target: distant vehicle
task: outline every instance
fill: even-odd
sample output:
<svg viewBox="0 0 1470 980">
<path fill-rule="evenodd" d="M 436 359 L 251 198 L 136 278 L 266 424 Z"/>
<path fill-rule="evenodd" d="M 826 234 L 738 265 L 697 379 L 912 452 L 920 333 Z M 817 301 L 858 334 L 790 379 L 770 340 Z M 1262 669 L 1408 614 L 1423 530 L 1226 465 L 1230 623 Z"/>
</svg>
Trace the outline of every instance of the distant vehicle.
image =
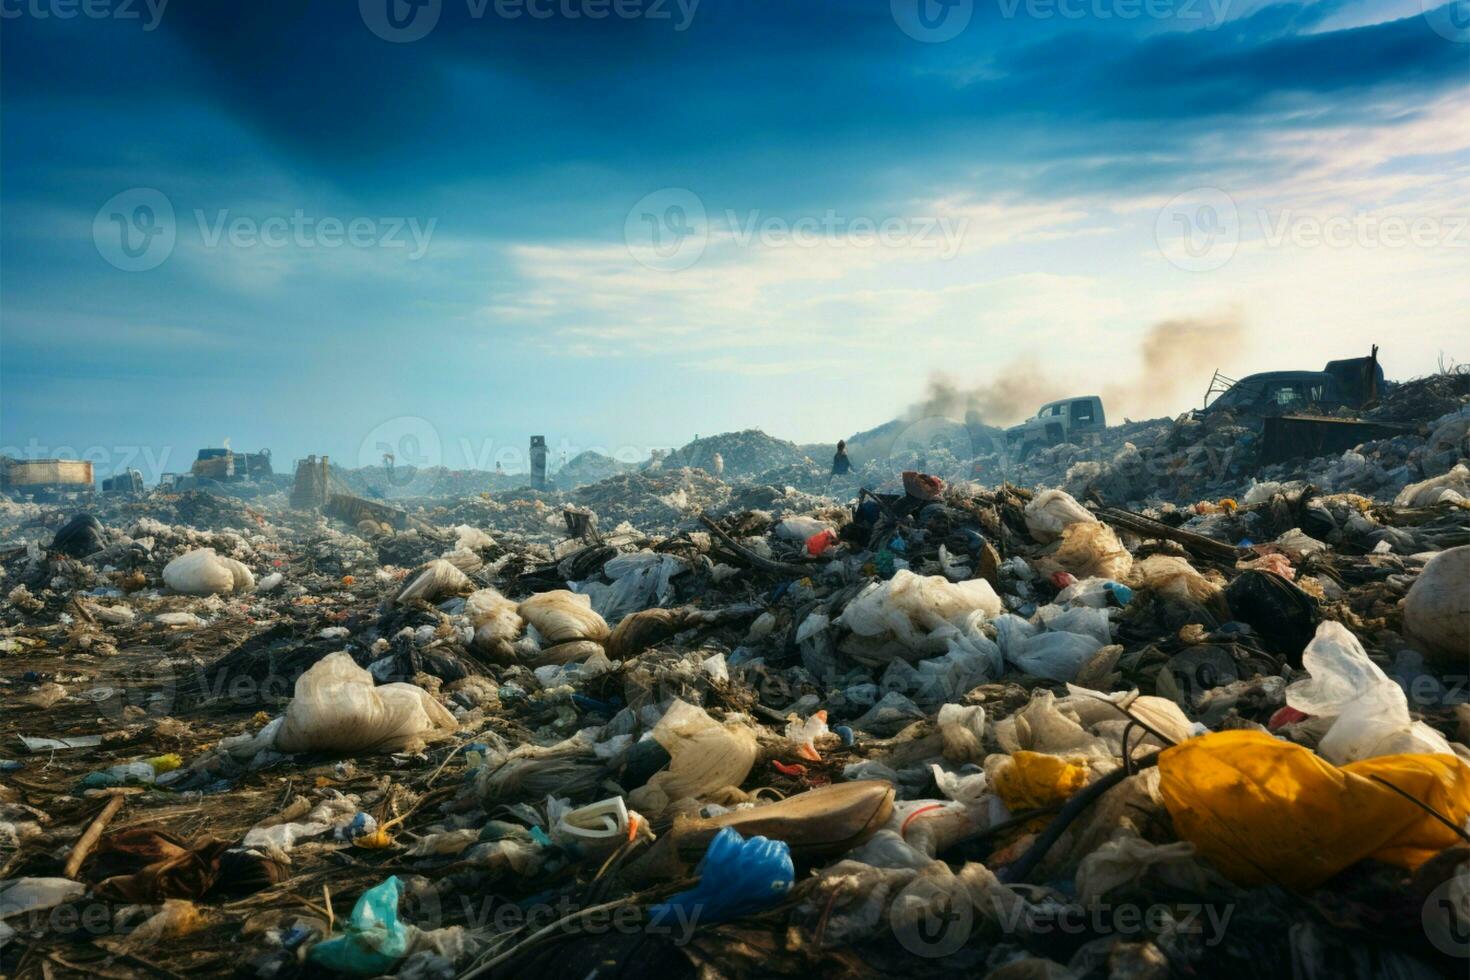
<svg viewBox="0 0 1470 980">
<path fill-rule="evenodd" d="M 243 481 L 273 476 L 269 448 L 256 453 L 235 453 L 226 448 L 209 448 L 199 450 L 196 461 L 191 465 L 191 475 L 199 479 L 220 482 Z"/>
<path fill-rule="evenodd" d="M 1254 374 L 1237 381 L 1215 373 L 1205 397 L 1204 415 L 1227 411 L 1239 416 L 1267 418 L 1307 411 L 1330 411 L 1345 407 L 1356 409 L 1376 400 L 1385 387 L 1384 373 L 1377 360 L 1377 346 L 1369 357 L 1329 361 L 1322 371 L 1279 371 Z M 1218 397 L 1210 402 L 1210 396 L 1217 393 Z"/>
<path fill-rule="evenodd" d="M 102 492 L 107 495 L 120 495 L 141 494 L 144 489 L 143 477 L 140 471 L 130 468 L 120 473 L 102 480 Z"/>
<path fill-rule="evenodd" d="M 1006 440 L 1008 448 L 1020 450 L 1023 456 L 1033 448 L 1075 441 L 1081 437 L 1102 431 L 1106 425 L 1105 413 L 1100 396 L 1080 396 L 1049 402 L 1041 407 L 1035 416 L 1006 430 Z"/>
<path fill-rule="evenodd" d="M 92 496 L 95 488 L 92 462 L 83 460 L 45 459 L 28 460 L 0 458 L 0 488 L 17 499 L 45 502 L 75 499 Z"/>
</svg>

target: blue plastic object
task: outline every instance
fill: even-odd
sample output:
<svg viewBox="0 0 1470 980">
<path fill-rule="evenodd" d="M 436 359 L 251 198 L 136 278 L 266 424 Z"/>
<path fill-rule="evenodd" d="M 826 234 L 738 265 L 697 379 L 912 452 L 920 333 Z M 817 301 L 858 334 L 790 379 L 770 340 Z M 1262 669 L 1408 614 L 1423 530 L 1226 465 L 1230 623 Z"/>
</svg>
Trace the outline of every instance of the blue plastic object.
<svg viewBox="0 0 1470 980">
<path fill-rule="evenodd" d="M 853 746 L 855 739 L 853 729 L 847 726 L 840 725 L 830 729 L 840 737 L 844 746 Z"/>
<path fill-rule="evenodd" d="M 881 518 L 882 512 L 878 503 L 871 499 L 866 499 L 855 509 L 855 521 L 862 525 L 873 525 Z"/>
<path fill-rule="evenodd" d="M 409 930 L 397 915 L 402 886 L 396 876 L 390 876 L 381 884 L 363 893 L 355 905 L 342 935 L 325 940 L 311 947 L 307 960 L 339 972 L 362 976 L 375 976 L 388 972 L 407 952 L 410 941 Z"/>
<path fill-rule="evenodd" d="M 711 842 L 699 867 L 700 881 L 694 888 L 678 893 L 650 908 L 650 923 L 657 925 L 667 922 L 690 923 L 720 923 L 762 910 L 776 903 L 791 890 L 794 880 L 794 868 L 788 844 L 758 836 L 746 840 L 735 829 L 727 827 L 721 830 Z"/>
<path fill-rule="evenodd" d="M 1109 592 L 1120 606 L 1125 606 L 1129 604 L 1133 597 L 1133 590 L 1129 587 L 1120 583 L 1112 581 L 1109 581 L 1104 584 L 1104 588 Z"/>
<path fill-rule="evenodd" d="M 1242 538 L 1238 543 L 1237 547 L 1245 548 L 1253 546 L 1253 541 L 1248 538 Z"/>
<path fill-rule="evenodd" d="M 609 701 L 603 701 L 575 692 L 571 697 L 573 704 L 585 711 L 593 712 L 610 716 L 616 714 L 618 708 Z"/>
<path fill-rule="evenodd" d="M 984 548 L 986 542 L 984 536 L 972 529 L 967 528 L 963 530 L 967 544 L 967 550 L 973 555 L 979 554 Z"/>
<path fill-rule="evenodd" d="M 895 535 L 888 544 L 888 549 L 897 554 L 905 554 L 907 551 L 907 541 L 901 536 Z"/>
</svg>

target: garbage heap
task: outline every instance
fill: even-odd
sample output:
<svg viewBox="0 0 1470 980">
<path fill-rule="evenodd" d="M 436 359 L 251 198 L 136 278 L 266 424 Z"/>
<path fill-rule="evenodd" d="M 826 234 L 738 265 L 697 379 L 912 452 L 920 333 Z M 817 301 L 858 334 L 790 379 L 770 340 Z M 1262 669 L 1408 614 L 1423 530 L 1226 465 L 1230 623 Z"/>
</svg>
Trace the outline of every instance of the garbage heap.
<svg viewBox="0 0 1470 980">
<path fill-rule="evenodd" d="M 878 976 L 1113 977 L 1450 975 L 1470 952 L 1470 702 L 1470 508 L 1452 491 L 1400 500 L 1287 485 L 1144 512 L 1080 500 L 1059 488 L 982 487 L 909 470 L 892 490 L 838 499 L 682 470 L 617 475 L 559 503 L 546 494 L 479 494 L 354 523 L 260 499 L 155 494 L 82 513 L 0 502 L 0 739 L 0 973 L 16 976 Z"/>
</svg>

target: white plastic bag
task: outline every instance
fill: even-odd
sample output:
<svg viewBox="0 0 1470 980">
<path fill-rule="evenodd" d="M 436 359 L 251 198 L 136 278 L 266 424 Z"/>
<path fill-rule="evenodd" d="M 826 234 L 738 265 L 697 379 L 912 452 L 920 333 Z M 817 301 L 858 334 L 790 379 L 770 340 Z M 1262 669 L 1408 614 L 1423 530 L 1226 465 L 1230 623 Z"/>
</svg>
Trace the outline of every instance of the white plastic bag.
<svg viewBox="0 0 1470 980">
<path fill-rule="evenodd" d="M 998 646 L 1007 661 L 1026 674 L 1061 681 L 1073 681 L 1085 664 L 1109 641 L 1109 619 L 1105 610 L 1082 607 L 1067 609 L 1052 605 L 1038 611 L 1038 623 L 1033 623 L 1011 613 L 995 619 Z"/>
<path fill-rule="evenodd" d="M 729 719 L 722 725 L 701 709 L 676 698 L 653 730 L 652 736 L 671 756 L 670 765 L 628 795 L 628 800 L 636 809 L 653 817 L 660 815 L 671 803 L 684 799 L 698 799 L 738 787 L 746 778 L 755 762 L 757 747 L 755 734 L 748 726 L 735 719 Z"/>
<path fill-rule="evenodd" d="M 1407 633 L 1429 648 L 1425 651 L 1434 660 L 1447 666 L 1464 668 L 1470 660 L 1470 544 L 1441 552 L 1430 559 L 1410 589 L 1404 604 L 1404 621 Z"/>
<path fill-rule="evenodd" d="M 462 549 L 476 551 L 494 547 L 495 543 L 494 539 L 483 531 L 466 524 L 461 524 L 453 528 L 457 535 L 456 544 L 456 549 Z"/>
<path fill-rule="evenodd" d="M 832 529 L 829 524 L 814 517 L 795 515 L 786 518 L 776 525 L 775 533 L 778 538 L 788 540 L 804 542 L 812 536 L 822 531 Z"/>
<path fill-rule="evenodd" d="M 1357 638 L 1341 624 L 1328 620 L 1319 625 L 1316 634 L 1303 653 L 1303 666 L 1312 675 L 1286 687 L 1287 705 L 1306 714 L 1334 721 L 1318 745 L 1319 754 L 1338 765 L 1378 756 L 1406 753 L 1452 754 L 1448 743 L 1442 735 L 1422 722 L 1411 722 L 1405 692 L 1371 661 Z"/>
<path fill-rule="evenodd" d="M 938 653 L 948 648 L 949 635 L 932 636 L 944 626 L 966 627 L 968 614 L 978 612 L 987 617 L 998 615 L 1003 607 L 992 587 L 983 578 L 953 584 L 941 576 L 923 576 L 901 569 L 889 580 L 869 587 L 846 606 L 839 621 L 854 633 L 864 637 L 893 640 L 912 653 Z"/>
<path fill-rule="evenodd" d="M 609 622 L 617 622 L 629 614 L 656 606 L 663 607 L 672 603 L 675 597 L 671 579 L 685 569 L 683 563 L 674 556 L 647 551 L 616 556 L 604 565 L 603 572 L 613 583 L 610 588 L 598 591 L 592 600 L 593 608 Z"/>
<path fill-rule="evenodd" d="M 1072 496 L 1060 489 L 1048 489 L 1036 494 L 1024 509 L 1024 517 L 1027 528 L 1033 538 L 1043 544 L 1058 540 L 1065 528 L 1076 523 L 1097 523 L 1097 518 L 1076 501 Z"/>
<path fill-rule="evenodd" d="M 1470 498 L 1470 467 L 1462 461 L 1445 474 L 1406 486 L 1395 498 L 1394 503 L 1396 507 L 1422 507 L 1445 501 L 1457 501 Z"/>
<path fill-rule="evenodd" d="M 170 561 L 162 571 L 165 585 L 176 592 L 191 595 L 227 595 L 232 593 L 249 591 L 255 585 L 253 575 L 245 565 L 237 560 L 216 554 L 214 548 L 203 548 L 190 551 Z"/>
<path fill-rule="evenodd" d="M 295 684 L 295 695 L 274 738 L 274 749 L 284 753 L 315 752 L 392 752 L 416 749 L 426 743 L 450 736 L 458 728 L 454 716 L 426 691 L 408 682 L 375 687 L 371 674 L 355 664 L 346 651 L 329 654 L 300 676 Z"/>
</svg>

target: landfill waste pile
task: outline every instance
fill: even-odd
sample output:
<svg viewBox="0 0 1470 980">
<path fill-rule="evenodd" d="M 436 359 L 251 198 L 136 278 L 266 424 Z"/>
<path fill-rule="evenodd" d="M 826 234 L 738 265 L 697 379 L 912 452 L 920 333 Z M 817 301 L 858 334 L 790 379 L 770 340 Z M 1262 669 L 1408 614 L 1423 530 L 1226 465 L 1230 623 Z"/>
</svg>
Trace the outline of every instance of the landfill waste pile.
<svg viewBox="0 0 1470 980">
<path fill-rule="evenodd" d="M 763 479 L 762 475 L 785 467 L 814 465 L 809 453 L 796 444 L 770 436 L 760 430 L 753 429 L 696 439 L 669 454 L 661 464 L 667 468 L 697 468 L 713 473 L 718 468 L 724 476 L 731 478 L 747 477 Z"/>
<path fill-rule="evenodd" d="M 725 469 L 659 464 L 567 490 L 484 489 L 370 500 L 334 492 L 325 507 L 292 509 L 285 489 L 247 499 L 200 491 L 96 499 L 90 506 L 0 502 L 0 974 L 17 977 L 984 976 L 1011 978 L 1463 976 L 1470 942 L 1470 522 L 1465 394 L 1454 380 L 1380 403 L 1412 427 L 1395 438 L 1258 474 L 1189 475 L 1195 448 L 1243 438 L 1228 424 L 1121 426 L 1135 452 L 1186 463 L 1143 487 L 1109 461 L 1084 480 L 1061 446 L 1037 454 L 1051 469 L 1029 485 L 865 462 L 846 480 L 768 483 L 740 473 L 770 461 L 750 432 L 714 438 Z M 1182 500 L 1189 485 L 1229 490 Z"/>
</svg>

